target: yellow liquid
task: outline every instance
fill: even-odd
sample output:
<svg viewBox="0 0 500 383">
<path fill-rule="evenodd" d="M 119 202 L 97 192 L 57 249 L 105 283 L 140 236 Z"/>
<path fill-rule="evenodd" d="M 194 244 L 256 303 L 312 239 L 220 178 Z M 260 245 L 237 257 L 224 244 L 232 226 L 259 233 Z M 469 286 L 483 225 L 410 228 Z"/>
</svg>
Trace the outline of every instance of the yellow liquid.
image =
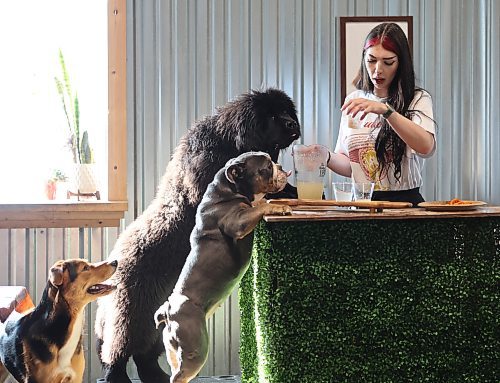
<svg viewBox="0 0 500 383">
<path fill-rule="evenodd" d="M 298 181 L 297 183 L 298 195 L 299 199 L 322 199 L 323 191 L 323 182 L 316 183 L 318 182 L 308 182 Z"/>
</svg>

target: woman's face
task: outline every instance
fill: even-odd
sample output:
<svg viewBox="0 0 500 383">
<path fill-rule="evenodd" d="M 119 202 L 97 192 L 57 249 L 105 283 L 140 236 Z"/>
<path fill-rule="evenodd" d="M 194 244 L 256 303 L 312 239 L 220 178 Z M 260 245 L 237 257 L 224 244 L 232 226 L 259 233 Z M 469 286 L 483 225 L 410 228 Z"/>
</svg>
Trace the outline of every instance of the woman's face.
<svg viewBox="0 0 500 383">
<path fill-rule="evenodd" d="M 387 97 L 389 94 L 389 88 L 396 74 L 398 66 L 398 57 L 395 53 L 384 48 L 381 43 L 371 47 L 366 50 L 364 60 L 366 69 L 374 86 L 374 94 L 380 97 Z"/>
</svg>

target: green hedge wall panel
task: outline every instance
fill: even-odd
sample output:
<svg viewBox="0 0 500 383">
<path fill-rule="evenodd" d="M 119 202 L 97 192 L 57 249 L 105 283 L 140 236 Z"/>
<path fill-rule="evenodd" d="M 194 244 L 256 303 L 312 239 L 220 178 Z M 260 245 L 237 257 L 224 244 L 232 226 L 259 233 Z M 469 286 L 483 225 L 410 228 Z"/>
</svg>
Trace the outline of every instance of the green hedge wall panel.
<svg viewBox="0 0 500 383">
<path fill-rule="evenodd" d="M 500 358 L 499 325 L 499 286 L 500 218 L 459 219 L 436 219 L 261 223 L 255 233 L 253 263 L 241 284 L 240 299 L 242 313 L 241 352 L 242 382 L 281 382 L 421 382 L 498 382 L 500 375 L 498 365 Z"/>
</svg>

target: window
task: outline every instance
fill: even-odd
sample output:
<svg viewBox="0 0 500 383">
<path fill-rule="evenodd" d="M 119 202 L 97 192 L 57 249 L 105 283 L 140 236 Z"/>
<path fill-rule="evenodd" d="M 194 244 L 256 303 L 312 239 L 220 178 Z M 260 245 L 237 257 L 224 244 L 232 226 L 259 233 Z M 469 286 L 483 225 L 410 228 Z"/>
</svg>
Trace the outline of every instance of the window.
<svg viewBox="0 0 500 383">
<path fill-rule="evenodd" d="M 107 36 L 104 28 L 98 37 L 86 38 L 86 43 L 97 46 L 107 40 L 108 63 L 107 80 L 107 104 L 105 99 L 99 102 L 108 108 L 103 110 L 107 118 L 107 141 L 106 137 L 106 120 L 104 124 L 104 134 L 95 141 L 97 153 L 105 153 L 107 144 L 107 170 L 107 179 L 108 199 L 103 201 L 87 200 L 83 203 L 75 200 L 38 201 L 27 203 L 23 200 L 4 204 L 5 198 L 0 198 L 0 228 L 11 227 L 56 227 L 117 226 L 127 208 L 126 197 L 126 15 L 125 0 L 109 0 L 107 6 L 102 12 L 107 23 Z M 20 128 L 21 124 L 11 124 L 1 121 L 1 150 L 15 155 L 22 154 L 22 160 L 4 159 L 0 168 L 2 175 L 2 189 L 13 188 L 19 196 L 32 187 L 22 182 L 27 167 L 36 169 L 34 177 L 44 172 L 38 167 L 46 160 L 58 162 L 55 152 L 62 156 L 66 154 L 60 144 L 59 149 L 49 146 L 55 143 L 44 141 L 44 134 L 49 131 L 45 118 L 46 108 L 61 110 L 61 105 L 51 105 L 49 101 L 41 102 L 33 107 L 23 102 L 23 95 L 21 91 L 5 95 L 5 86 L 2 97 L 10 97 L 17 100 L 18 111 L 14 114 L 25 123 L 39 125 L 39 130 L 35 129 L 27 133 Z M 60 6 L 63 11 L 69 3 L 80 5 L 84 3 L 103 4 L 102 0 L 85 1 L 65 0 L 46 2 L 34 0 L 32 5 L 22 2 L 24 6 L 15 17 L 11 12 L 0 11 L 0 23 L 5 26 L 7 18 L 20 20 L 22 15 L 24 35 L 10 33 L 10 46 L 18 55 L 4 57 L 2 61 L 23 68 L 26 64 L 21 58 L 22 49 L 26 49 L 29 39 L 37 35 L 49 34 L 46 39 L 50 38 L 49 28 L 43 32 L 33 27 L 37 19 L 43 19 L 43 12 L 54 6 Z M 45 79 L 41 81 L 35 74 L 34 78 L 17 78 L 13 75 L 10 82 L 14 90 L 21 89 L 24 82 L 29 82 L 42 92 L 56 85 Z M 76 17 L 85 21 L 83 30 L 91 29 L 97 21 L 97 16 L 79 11 Z M 65 28 L 57 28 L 55 33 L 64 34 L 76 28 L 76 23 Z M 12 71 L 2 64 L 2 78 Z M 26 8 L 36 18 L 31 20 L 26 15 Z M 77 46 L 84 43 L 75 39 L 73 43 Z M 93 115 L 102 115 L 103 111 L 93 111 Z M 38 146 L 47 146 L 46 150 L 38 151 Z M 106 84 L 106 74 L 99 82 Z M 63 52 L 68 63 L 69 52 Z M 70 76 L 74 76 L 73 70 L 69 67 Z M 50 65 L 41 61 L 40 65 Z M 13 154 L 10 147 L 16 148 Z M 89 133 L 89 137 L 97 132 Z M 41 2 L 43 7 L 39 9 Z"/>
</svg>

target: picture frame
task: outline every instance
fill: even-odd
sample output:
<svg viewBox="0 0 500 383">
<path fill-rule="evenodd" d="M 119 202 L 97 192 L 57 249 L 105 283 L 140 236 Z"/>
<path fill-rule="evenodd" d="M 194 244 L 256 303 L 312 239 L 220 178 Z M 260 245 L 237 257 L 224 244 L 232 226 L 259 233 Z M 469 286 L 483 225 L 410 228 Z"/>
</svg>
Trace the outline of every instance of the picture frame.
<svg viewBox="0 0 500 383">
<path fill-rule="evenodd" d="M 340 44 L 341 58 L 340 62 L 341 70 L 341 105 L 344 102 L 346 95 L 355 90 L 354 84 L 358 77 L 364 40 L 370 31 L 377 25 L 386 22 L 393 22 L 398 24 L 403 30 L 407 36 L 411 54 L 413 51 L 413 16 L 359 16 L 357 17 L 340 17 Z"/>
</svg>

